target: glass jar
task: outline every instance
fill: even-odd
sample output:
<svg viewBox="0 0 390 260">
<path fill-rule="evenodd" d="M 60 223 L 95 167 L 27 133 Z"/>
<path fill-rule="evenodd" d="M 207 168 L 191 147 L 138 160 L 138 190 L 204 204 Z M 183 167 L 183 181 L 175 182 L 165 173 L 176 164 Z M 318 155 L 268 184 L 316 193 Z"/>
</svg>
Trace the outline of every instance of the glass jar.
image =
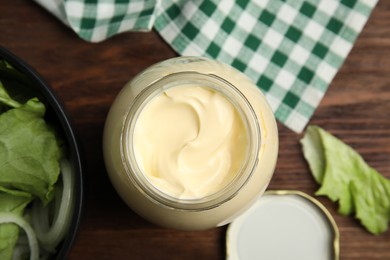
<svg viewBox="0 0 390 260">
<path fill-rule="evenodd" d="M 118 193 L 131 209 L 150 221 L 161 226 L 185 230 L 201 230 L 228 224 L 249 207 L 265 190 L 273 174 L 277 158 L 278 146 L 278 134 L 275 120 L 272 111 L 259 89 L 244 75 L 230 66 L 216 61 L 198 57 L 178 57 L 154 65 L 142 72 L 131 81 L 126 84 L 113 103 L 106 120 L 103 139 L 103 150 L 106 167 L 111 181 Z M 172 196 L 155 186 L 147 177 L 138 163 L 134 146 L 134 133 L 137 120 L 147 104 L 164 91 L 171 88 L 181 86 L 190 84 L 202 86 L 222 95 L 232 104 L 240 116 L 245 127 L 248 141 L 243 162 L 232 180 L 215 192 L 206 196 L 197 198 L 183 198 Z"/>
</svg>

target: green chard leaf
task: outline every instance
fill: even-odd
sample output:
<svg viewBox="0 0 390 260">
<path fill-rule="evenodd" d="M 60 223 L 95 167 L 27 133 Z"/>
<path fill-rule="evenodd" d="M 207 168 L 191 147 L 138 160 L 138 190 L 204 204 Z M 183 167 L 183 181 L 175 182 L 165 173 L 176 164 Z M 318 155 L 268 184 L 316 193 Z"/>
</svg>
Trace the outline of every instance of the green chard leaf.
<svg viewBox="0 0 390 260">
<path fill-rule="evenodd" d="M 316 126 L 309 126 L 304 136 L 301 140 L 304 156 L 308 163 L 314 178 L 321 186 L 315 195 L 323 195 L 327 196 L 333 201 L 338 201 L 340 214 L 347 215 L 355 213 L 355 215 L 366 229 L 373 234 L 378 234 L 387 230 L 390 217 L 390 180 L 384 177 L 374 169 L 370 167 L 358 153 L 349 146 L 340 140 L 324 130 Z"/>
</svg>

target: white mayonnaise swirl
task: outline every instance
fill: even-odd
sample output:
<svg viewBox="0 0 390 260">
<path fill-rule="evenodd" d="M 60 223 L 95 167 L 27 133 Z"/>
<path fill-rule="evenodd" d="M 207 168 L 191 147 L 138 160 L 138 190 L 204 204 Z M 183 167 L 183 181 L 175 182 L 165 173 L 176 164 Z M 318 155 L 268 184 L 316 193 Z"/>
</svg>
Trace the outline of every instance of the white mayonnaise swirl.
<svg viewBox="0 0 390 260">
<path fill-rule="evenodd" d="M 205 197 L 219 191 L 232 181 L 239 171 L 247 155 L 248 140 L 246 128 L 240 115 L 231 102 L 222 94 L 212 89 L 196 85 L 184 85 L 170 88 L 159 94 L 145 105 L 136 122 L 133 139 L 136 160 L 143 173 L 153 186 L 170 196 L 182 199 L 196 199 Z"/>
</svg>

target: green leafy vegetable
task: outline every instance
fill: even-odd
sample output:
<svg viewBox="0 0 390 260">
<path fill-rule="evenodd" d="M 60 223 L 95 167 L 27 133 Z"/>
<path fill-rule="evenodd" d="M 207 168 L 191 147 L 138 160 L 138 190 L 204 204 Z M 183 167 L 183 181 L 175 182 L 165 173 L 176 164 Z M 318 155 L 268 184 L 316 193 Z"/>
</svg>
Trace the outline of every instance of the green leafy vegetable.
<svg viewBox="0 0 390 260">
<path fill-rule="evenodd" d="M 20 103 L 12 99 L 6 91 L 1 81 L 0 82 L 0 104 L 1 102 L 4 106 L 8 106 L 16 108 L 16 107 L 20 107 L 21 105 Z"/>
<path fill-rule="evenodd" d="M 0 212 L 10 212 L 20 216 L 22 215 L 25 207 L 30 202 L 32 198 L 29 194 L 21 192 L 9 192 L 2 191 L 0 186 Z M 15 245 L 18 238 L 19 231 L 19 227 L 14 224 L 9 223 L 5 224 L 0 224 L 0 259 L 12 259 L 13 249 Z"/>
<path fill-rule="evenodd" d="M 46 110 L 45 106 L 37 98 L 31 97 L 27 99 L 25 93 L 16 93 L 17 101 L 7 90 L 17 85 L 12 91 L 20 90 L 21 82 L 25 83 L 26 79 L 21 73 L 12 68 L 7 62 L 0 60 L 0 215 L 4 216 L 4 221 L 0 221 L 0 259 L 12 259 L 13 251 L 18 237 L 20 225 L 30 230 L 30 226 L 22 218 L 27 205 L 35 198 L 39 198 L 45 206 L 51 201 L 54 195 L 54 186 L 58 179 L 60 172 L 59 161 L 63 154 L 56 133 L 45 121 L 44 117 Z M 20 100 L 27 100 L 26 102 L 20 102 Z"/>
<path fill-rule="evenodd" d="M 378 234 L 387 230 L 390 217 L 390 180 L 384 177 L 374 169 L 369 166 L 358 153 L 349 146 L 326 131 L 316 126 L 309 126 L 304 136 L 301 140 L 304 156 L 308 163 L 314 178 L 321 186 L 315 195 L 323 195 L 327 196 L 333 201 L 339 201 L 339 212 L 344 215 L 349 215 L 354 213 L 368 231 L 374 234 Z"/>
<path fill-rule="evenodd" d="M 7 188 L 11 188 L 28 192 L 40 198 L 45 204 L 51 200 L 53 191 L 53 185 L 57 180 L 59 173 L 59 160 L 61 155 L 59 146 L 54 132 L 45 122 L 43 118 L 45 111 L 45 106 L 36 99 L 32 99 L 18 108 L 11 109 L 0 115 L 0 185 Z"/>
</svg>

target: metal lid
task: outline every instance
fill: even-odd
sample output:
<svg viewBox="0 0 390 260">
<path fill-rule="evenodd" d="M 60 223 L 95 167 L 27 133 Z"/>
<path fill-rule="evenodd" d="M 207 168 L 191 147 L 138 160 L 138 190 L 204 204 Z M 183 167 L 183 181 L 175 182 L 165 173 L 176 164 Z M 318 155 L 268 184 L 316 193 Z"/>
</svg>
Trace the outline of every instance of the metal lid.
<svg viewBox="0 0 390 260">
<path fill-rule="evenodd" d="M 227 231 L 227 259 L 231 260 L 262 259 L 273 260 L 286 259 L 295 260 L 293 259 L 303 260 L 307 259 L 328 260 L 339 259 L 339 234 L 337 226 L 331 215 L 321 203 L 312 197 L 302 192 L 296 191 L 282 190 L 284 191 L 268 191 L 246 212 L 230 224 Z"/>
</svg>

